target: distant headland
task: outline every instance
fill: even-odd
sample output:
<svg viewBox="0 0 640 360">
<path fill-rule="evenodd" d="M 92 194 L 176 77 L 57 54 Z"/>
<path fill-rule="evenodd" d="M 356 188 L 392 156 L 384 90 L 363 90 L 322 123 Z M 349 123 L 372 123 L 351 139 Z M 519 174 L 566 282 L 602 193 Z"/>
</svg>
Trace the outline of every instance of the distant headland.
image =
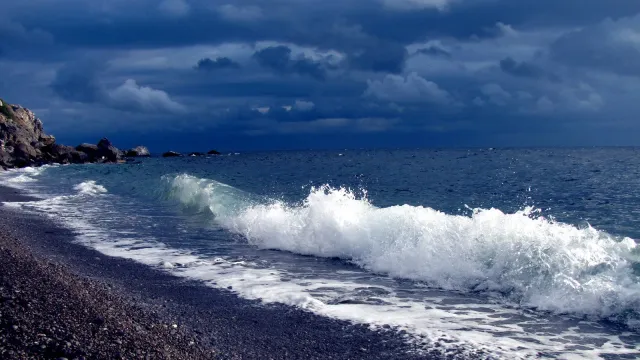
<svg viewBox="0 0 640 360">
<path fill-rule="evenodd" d="M 0 98 L 0 166 L 5 169 L 40 165 L 56 163 L 60 164 L 103 163 L 113 163 L 124 162 L 126 158 L 137 157 L 151 157 L 151 152 L 144 146 L 138 146 L 125 151 L 119 149 L 106 138 L 102 138 L 97 144 L 84 143 L 75 147 L 56 143 L 56 137 L 45 133 L 42 121 L 30 110 L 19 105 L 9 104 Z M 183 155 L 178 152 L 168 151 L 161 156 L 166 157 L 178 157 Z M 206 153 L 194 152 L 188 156 L 202 156 Z M 211 150 L 207 155 L 219 155 L 219 151 Z"/>
</svg>

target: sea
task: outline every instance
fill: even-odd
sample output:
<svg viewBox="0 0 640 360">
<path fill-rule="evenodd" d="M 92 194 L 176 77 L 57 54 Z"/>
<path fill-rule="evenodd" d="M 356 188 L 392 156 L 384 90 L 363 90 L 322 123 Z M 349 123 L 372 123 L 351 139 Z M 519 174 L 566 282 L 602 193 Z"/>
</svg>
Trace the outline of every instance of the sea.
<svg viewBox="0 0 640 360">
<path fill-rule="evenodd" d="M 250 299 L 284 304 L 323 316 L 394 331 L 424 351 L 450 348 L 471 354 L 480 348 L 493 359 L 632 359 L 640 357 L 640 193 L 640 148 L 615 148 L 511 149 L 461 149 L 289 151 L 256 153 L 231 153 L 218 156 L 138 159 L 125 164 L 56 165 L 0 172 L 0 184 L 17 188 L 41 200 L 4 204 L 23 211 L 36 212 L 74 230 L 76 242 L 110 256 L 125 258 Z"/>
</svg>

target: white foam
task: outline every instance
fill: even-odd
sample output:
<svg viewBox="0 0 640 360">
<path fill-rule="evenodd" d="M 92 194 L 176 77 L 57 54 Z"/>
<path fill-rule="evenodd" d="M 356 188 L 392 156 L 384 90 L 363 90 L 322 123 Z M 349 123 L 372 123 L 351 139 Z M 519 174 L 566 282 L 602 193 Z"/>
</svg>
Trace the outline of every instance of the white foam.
<svg viewBox="0 0 640 360">
<path fill-rule="evenodd" d="M 52 198 L 38 202 L 16 203 L 11 206 L 40 211 L 76 230 L 78 242 L 110 256 L 128 258 L 179 276 L 203 280 L 208 286 L 224 289 L 228 288 L 245 298 L 295 306 L 324 316 L 377 326 L 388 325 L 406 330 L 413 336 L 425 336 L 424 348 L 463 349 L 462 357 L 473 357 L 474 349 L 483 349 L 495 358 L 517 359 L 537 357 L 539 353 L 554 353 L 559 359 L 596 358 L 602 353 L 619 354 L 636 354 L 638 350 L 625 348 L 618 336 L 593 331 L 586 336 L 578 328 L 568 329 L 559 334 L 544 327 L 556 325 L 543 316 L 538 319 L 498 302 L 482 303 L 484 309 L 474 310 L 474 304 L 444 306 L 443 296 L 426 291 L 415 298 L 397 293 L 394 287 L 381 285 L 383 304 L 356 304 L 340 301 L 350 294 L 370 284 L 354 278 L 302 278 L 274 266 L 232 257 L 212 258 L 195 254 L 188 249 L 176 249 L 132 231 L 109 231 L 109 223 L 117 219 L 106 215 L 108 208 L 82 201 L 83 194 Z M 459 251 L 461 244 L 479 246 L 485 255 L 496 249 L 489 237 L 499 239 L 520 233 L 529 235 L 518 239 L 531 241 L 530 247 L 546 245 L 536 252 L 547 262 L 556 261 L 554 241 L 581 234 L 585 240 L 601 245 L 593 250 L 611 252 L 621 246 L 609 236 L 590 229 L 580 229 L 539 219 L 531 219 L 523 214 L 503 214 L 496 210 L 478 211 L 471 217 L 455 217 L 424 208 L 402 207 L 380 209 L 344 190 L 320 189 L 312 191 L 307 201 L 299 206 L 288 207 L 281 203 L 259 204 L 248 194 L 223 184 L 187 176 L 168 179 L 174 196 L 189 207 L 213 211 L 221 222 L 241 233 L 245 232 L 252 242 L 263 247 L 290 246 L 287 250 L 307 253 L 320 252 L 322 256 L 341 256 L 360 261 L 358 255 L 367 253 L 372 256 L 361 258 L 375 264 L 376 254 L 407 255 L 406 264 L 397 264 L 403 276 L 425 276 L 418 270 L 425 269 L 413 263 L 425 248 L 419 246 L 425 238 L 418 230 L 429 233 L 439 225 L 449 230 L 435 235 L 462 234 L 475 226 L 482 241 L 458 239 L 460 244 L 441 244 L 435 250 Z M 476 274 L 461 265 L 465 269 L 440 271 L 449 278 L 442 286 L 459 286 L 469 290 L 470 283 L 454 276 Z M 475 250 L 463 252 L 457 257 L 444 251 L 443 255 L 450 261 L 479 263 Z M 475 267 L 484 271 L 505 262 L 508 253 L 493 254 L 483 267 Z M 584 346 L 578 349 L 572 347 L 573 339 L 604 338 L 604 344 Z M 377 241 L 386 238 L 377 254 L 366 240 Z M 564 235 L 544 242 L 536 238 L 559 232 Z M 379 231 L 389 225 L 399 225 L 395 231 Z M 107 204 L 112 194 L 94 200 Z M 544 326 L 539 331 L 528 330 L 527 325 Z M 563 266 L 537 267 L 548 272 Z M 502 239 L 500 245 L 505 246 L 517 241 Z M 518 262 L 537 257 L 523 254 Z M 372 223 L 358 222 L 358 216 L 364 216 Z M 433 256 L 433 264 L 424 266 L 443 266 Z M 280 231 L 284 239 L 282 244 L 275 239 Z M 404 252 L 397 250 L 397 245 L 410 247 Z M 513 274 L 507 271 L 503 276 L 505 282 Z M 511 248 L 523 253 L 528 247 L 521 244 L 521 249 Z M 496 283 L 502 279 L 496 274 L 491 280 Z M 491 231 L 483 237 L 480 233 L 482 229 Z M 405 239 L 412 240 L 400 243 L 392 240 Z M 384 263 L 390 268 L 394 263 L 390 260 Z M 422 228 L 415 229 L 415 223 L 423 224 Z M 620 260 L 607 253 L 609 258 Z"/>
<path fill-rule="evenodd" d="M 388 274 L 394 277 L 425 281 L 431 286 L 449 290 L 497 293 L 522 306 L 557 312 L 606 317 L 628 316 L 628 324 L 633 326 L 640 312 L 640 284 L 632 266 L 638 259 L 636 242 L 629 238 L 618 239 L 590 227 L 584 229 L 531 216 L 532 209 L 506 214 L 496 209 L 476 209 L 471 217 L 451 215 L 429 208 L 408 205 L 378 208 L 346 189 L 333 189 L 327 186 L 313 189 L 301 205 L 291 206 L 279 201 L 268 204 L 249 205 L 246 196 L 234 202 L 234 193 L 224 184 L 182 175 L 169 180 L 174 193 L 191 196 L 178 196 L 179 200 L 209 208 L 217 215 L 218 221 L 230 230 L 242 235 L 252 244 L 261 248 L 284 250 L 300 254 L 348 259 L 370 271 Z"/>
<path fill-rule="evenodd" d="M 13 177 L 7 179 L 6 182 L 10 184 L 19 184 L 24 183 L 35 182 L 38 180 L 34 178 L 24 174 L 22 174 L 17 176 Z"/>
<path fill-rule="evenodd" d="M 45 165 L 40 167 L 30 167 L 14 169 L 10 169 L 5 171 L 0 171 L 0 182 L 4 185 L 15 188 L 26 190 L 30 189 L 28 184 L 38 182 L 38 177 L 48 169 L 58 165 Z"/>
<path fill-rule="evenodd" d="M 78 193 L 86 195 L 97 195 L 107 193 L 107 189 L 103 186 L 98 184 L 94 180 L 90 180 L 81 183 L 75 186 L 74 185 L 74 190 L 78 191 Z"/>
</svg>

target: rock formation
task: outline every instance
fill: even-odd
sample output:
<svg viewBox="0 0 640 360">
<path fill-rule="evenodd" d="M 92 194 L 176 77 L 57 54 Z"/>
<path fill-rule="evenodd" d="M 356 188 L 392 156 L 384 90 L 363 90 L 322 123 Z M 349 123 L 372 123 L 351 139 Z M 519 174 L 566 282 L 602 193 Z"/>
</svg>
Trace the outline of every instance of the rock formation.
<svg viewBox="0 0 640 360">
<path fill-rule="evenodd" d="M 137 146 L 137 147 L 130 149 L 126 151 L 125 156 L 130 157 L 147 157 L 151 156 L 149 151 L 146 147 L 142 146 Z"/>
<path fill-rule="evenodd" d="M 50 163 L 60 163 L 117 162 L 123 158 L 122 152 L 118 149 L 106 138 L 102 139 L 97 145 L 89 144 L 81 144 L 75 148 L 56 143 L 55 137 L 44 132 L 42 121 L 36 117 L 33 112 L 21 106 L 9 104 L 0 99 L 0 165 L 4 168 L 35 166 Z"/>
<path fill-rule="evenodd" d="M 179 157 L 183 155 L 179 153 L 174 151 L 170 151 L 163 153 L 162 157 Z"/>
</svg>

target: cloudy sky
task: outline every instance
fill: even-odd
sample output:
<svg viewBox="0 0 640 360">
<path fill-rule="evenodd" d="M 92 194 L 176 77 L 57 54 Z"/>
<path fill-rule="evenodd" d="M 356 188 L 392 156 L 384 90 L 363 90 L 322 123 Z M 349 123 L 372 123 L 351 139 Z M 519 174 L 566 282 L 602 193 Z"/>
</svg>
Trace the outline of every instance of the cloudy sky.
<svg viewBox="0 0 640 360">
<path fill-rule="evenodd" d="M 122 147 L 146 143 L 153 151 L 219 148 L 233 150 L 377 147 L 482 146 L 640 145 L 640 1 L 621 0 L 223 0 L 3 0 L 0 27 L 0 97 L 33 109 L 43 119 L 46 129 L 62 142 L 73 144 L 108 136 Z"/>
</svg>

